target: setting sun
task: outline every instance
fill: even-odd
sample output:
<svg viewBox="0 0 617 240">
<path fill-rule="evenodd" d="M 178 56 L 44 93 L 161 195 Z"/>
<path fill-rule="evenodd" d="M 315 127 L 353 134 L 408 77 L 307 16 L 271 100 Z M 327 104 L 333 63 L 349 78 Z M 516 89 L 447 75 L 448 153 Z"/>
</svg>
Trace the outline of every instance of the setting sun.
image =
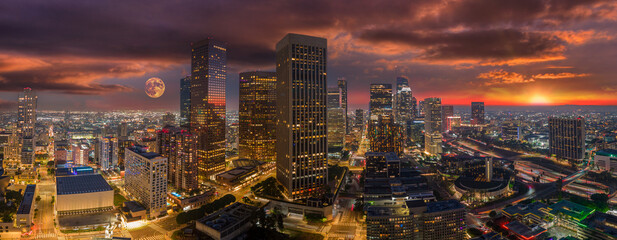
<svg viewBox="0 0 617 240">
<path fill-rule="evenodd" d="M 534 95 L 534 96 L 530 98 L 529 102 L 530 104 L 539 105 L 544 105 L 551 104 L 551 102 L 546 96 L 540 95 Z"/>
</svg>

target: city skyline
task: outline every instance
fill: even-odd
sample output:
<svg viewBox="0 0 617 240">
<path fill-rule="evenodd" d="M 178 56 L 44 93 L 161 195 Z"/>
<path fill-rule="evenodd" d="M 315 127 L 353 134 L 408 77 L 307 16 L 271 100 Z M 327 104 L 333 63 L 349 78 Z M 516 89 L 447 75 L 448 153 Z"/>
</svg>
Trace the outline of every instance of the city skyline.
<svg viewBox="0 0 617 240">
<path fill-rule="evenodd" d="M 548 1 L 509 1 L 498 4 L 480 1 L 462 1 L 442 7 L 441 2 L 428 2 L 385 4 L 359 2 L 351 9 L 335 3 L 317 2 L 305 8 L 272 1 L 271 7 L 241 8 L 244 2 L 231 1 L 211 6 L 191 2 L 180 5 L 126 3 L 123 7 L 103 3 L 62 5 L 60 1 L 51 4 L 36 1 L 7 5 L 8 18 L 1 29 L 8 34 L 0 41 L 1 77 L 0 111 L 9 111 L 16 106 L 17 93 L 25 87 L 32 87 L 42 99 L 49 99 L 39 105 L 41 110 L 107 110 L 140 109 L 178 111 L 180 79 L 190 73 L 190 43 L 211 36 L 229 44 L 229 68 L 226 85 L 227 110 L 238 109 L 238 73 L 244 71 L 274 71 L 274 43 L 288 32 L 324 37 L 331 42 L 328 86 L 336 86 L 337 77 L 345 77 L 348 81 L 350 109 L 366 108 L 368 101 L 367 91 L 370 83 L 393 82 L 398 75 L 407 76 L 417 99 L 438 96 L 448 105 L 465 105 L 471 101 L 483 101 L 488 105 L 617 105 L 614 80 L 617 74 L 610 64 L 615 56 L 617 7 L 613 1 L 576 2 Z M 161 77 L 169 88 L 160 99 L 150 99 L 143 92 L 143 83 L 150 77 Z M 285 12 L 284 16 L 254 19 L 256 15 L 265 16 L 270 12 Z M 77 14 L 78 10 L 96 12 L 96 16 Z M 313 15 L 314 9 L 328 9 L 322 14 Z M 229 23 L 224 28 L 214 23 L 219 20 Z M 78 31 L 80 42 L 74 42 L 72 36 Z M 31 21 L 18 21 L 23 16 L 29 16 Z M 164 11 L 171 7 L 186 11 Z M 259 37 L 247 38 L 242 34 L 251 34 Z M 150 14 L 157 14 L 157 19 L 150 19 Z M 396 25 L 388 24 L 395 19 L 399 20 Z M 120 103 L 127 101 L 134 103 L 129 106 Z M 401 29 L 418 29 L 410 33 Z M 73 13 L 65 17 L 60 17 L 65 12 Z M 491 14 L 477 14 L 485 10 Z M 115 19 L 105 21 L 91 19 Z"/>
</svg>

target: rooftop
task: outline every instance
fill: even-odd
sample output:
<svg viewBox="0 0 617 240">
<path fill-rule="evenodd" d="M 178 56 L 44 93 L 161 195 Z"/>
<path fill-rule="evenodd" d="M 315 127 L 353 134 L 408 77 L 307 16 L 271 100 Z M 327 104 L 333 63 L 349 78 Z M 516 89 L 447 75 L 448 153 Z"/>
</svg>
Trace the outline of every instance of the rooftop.
<svg viewBox="0 0 617 240">
<path fill-rule="evenodd" d="M 109 191 L 113 190 L 104 178 L 99 174 L 90 174 L 88 175 L 78 175 L 62 177 L 57 177 L 56 180 L 57 194 L 59 195 L 76 194 L 96 192 Z"/>
<path fill-rule="evenodd" d="M 517 221 L 512 221 L 504 226 L 504 227 L 517 235 L 521 236 L 525 239 L 530 239 L 536 237 L 541 234 L 547 231 L 543 228 L 539 226 L 528 226 Z"/>
<path fill-rule="evenodd" d="M 36 188 L 36 185 L 27 185 L 27 186 L 24 192 L 24 196 L 22 201 L 18 209 L 16 214 L 29 214 L 32 206 L 33 201 Z"/>
<path fill-rule="evenodd" d="M 563 200 L 554 204 L 549 207 L 551 214 L 556 215 L 559 213 L 561 213 L 571 217 L 579 221 L 584 219 L 590 214 L 596 210 L 565 200 Z"/>
<path fill-rule="evenodd" d="M 464 209 L 464 207 L 459 201 L 455 200 L 445 200 L 447 201 L 431 202 L 427 203 L 427 209 L 426 213 L 428 213 L 446 211 L 458 209 Z"/>
<path fill-rule="evenodd" d="M 143 157 L 147 158 L 148 159 L 153 159 L 157 157 L 161 157 L 161 155 L 157 153 L 153 152 L 148 152 L 146 149 L 146 147 L 140 145 L 137 145 L 130 147 L 127 149 L 138 154 Z"/>
<path fill-rule="evenodd" d="M 604 149 L 596 152 L 596 156 L 597 155 L 612 157 L 617 157 L 617 150 L 613 149 Z"/>
<path fill-rule="evenodd" d="M 221 232 L 233 227 L 237 224 L 250 217 L 257 209 L 257 207 L 251 206 L 237 202 L 223 209 L 202 218 L 197 221 L 217 231 Z"/>
<path fill-rule="evenodd" d="M 57 168 L 55 174 L 56 176 L 60 176 L 79 175 L 90 174 L 94 174 L 94 169 L 91 167 L 84 166 L 82 167 L 62 168 Z"/>
</svg>

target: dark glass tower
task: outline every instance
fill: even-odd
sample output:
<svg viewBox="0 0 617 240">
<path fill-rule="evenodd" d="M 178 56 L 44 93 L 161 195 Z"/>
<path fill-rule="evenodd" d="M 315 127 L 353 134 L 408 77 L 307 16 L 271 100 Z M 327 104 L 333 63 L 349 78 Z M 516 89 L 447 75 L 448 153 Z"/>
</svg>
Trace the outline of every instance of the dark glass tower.
<svg viewBox="0 0 617 240">
<path fill-rule="evenodd" d="M 392 96 L 392 84 L 370 84 L 370 93 L 369 112 L 370 116 L 378 116 L 386 114 L 392 114 L 392 107 L 393 103 Z"/>
<path fill-rule="evenodd" d="M 276 127 L 276 72 L 245 72 L 240 74 L 239 95 L 240 100 L 239 105 L 239 154 L 241 158 L 270 162 L 276 160 L 276 137 L 275 133 Z"/>
<path fill-rule="evenodd" d="M 181 79 L 180 82 L 180 125 L 182 126 L 188 124 L 190 119 L 191 103 L 191 76 L 185 76 L 187 77 Z"/>
<path fill-rule="evenodd" d="M 224 43 L 209 38 L 198 42 L 192 43 L 191 80 L 191 85 L 190 89 L 191 95 L 190 128 L 192 133 L 197 135 L 198 140 L 196 155 L 198 161 L 199 175 L 199 181 L 202 182 L 208 178 L 212 178 L 215 174 L 225 169 L 225 149 L 226 145 L 225 128 L 225 115 L 226 111 L 225 94 L 226 70 L 227 49 Z"/>
<path fill-rule="evenodd" d="M 344 109 L 345 127 L 346 134 L 347 133 L 349 133 L 351 128 L 348 117 L 348 113 L 347 94 L 348 96 L 347 87 L 347 82 L 345 78 L 339 78 L 338 81 L 338 88 L 341 96 L 340 97 L 340 107 Z"/>
<path fill-rule="evenodd" d="M 295 200 L 322 194 L 321 187 L 327 184 L 327 78 L 326 74 L 327 48 L 327 39 L 295 34 L 288 34 L 276 44 L 277 94 L 277 126 L 276 131 L 277 139 L 276 143 L 277 157 L 277 179 L 284 186 L 287 197 Z"/>
<path fill-rule="evenodd" d="M 572 160 L 579 165 L 585 156 L 585 139 L 586 135 L 585 130 L 585 119 L 581 117 L 572 118 L 574 117 L 551 117 L 549 120 L 549 139 L 550 153 L 558 158 Z"/>
<path fill-rule="evenodd" d="M 484 102 L 472 102 L 471 105 L 471 123 L 474 124 L 484 124 L 485 122 L 485 117 Z"/>
</svg>

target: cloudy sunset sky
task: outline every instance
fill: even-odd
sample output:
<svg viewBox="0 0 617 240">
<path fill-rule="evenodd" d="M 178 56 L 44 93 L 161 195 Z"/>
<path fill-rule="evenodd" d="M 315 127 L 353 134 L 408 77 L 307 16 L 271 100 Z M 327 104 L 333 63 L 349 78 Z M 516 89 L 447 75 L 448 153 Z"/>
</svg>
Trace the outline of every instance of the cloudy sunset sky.
<svg viewBox="0 0 617 240">
<path fill-rule="evenodd" d="M 211 36 L 228 44 L 227 109 L 238 109 L 238 72 L 257 70 L 274 70 L 274 49 L 276 42 L 289 32 L 318 36 L 328 38 L 328 81 L 333 85 L 338 77 L 345 77 L 348 81 L 351 108 L 367 108 L 369 83 L 394 83 L 396 75 L 408 76 L 414 96 L 418 98 L 441 97 L 444 104 L 467 105 L 472 101 L 485 101 L 487 105 L 617 105 L 617 0 L 419 0 L 387 1 L 365 0 L 344 1 L 332 0 L 295 1 L 279 0 L 257 1 L 168 1 L 127 1 L 7 0 L 0 7 L 0 110 L 16 110 L 17 94 L 25 87 L 32 87 L 39 95 L 39 109 L 97 110 L 138 109 L 179 111 L 179 80 L 190 72 L 190 43 Z M 160 99 L 150 99 L 144 92 L 144 82 L 151 77 L 159 77 L 165 81 L 168 89 Z"/>
</svg>

